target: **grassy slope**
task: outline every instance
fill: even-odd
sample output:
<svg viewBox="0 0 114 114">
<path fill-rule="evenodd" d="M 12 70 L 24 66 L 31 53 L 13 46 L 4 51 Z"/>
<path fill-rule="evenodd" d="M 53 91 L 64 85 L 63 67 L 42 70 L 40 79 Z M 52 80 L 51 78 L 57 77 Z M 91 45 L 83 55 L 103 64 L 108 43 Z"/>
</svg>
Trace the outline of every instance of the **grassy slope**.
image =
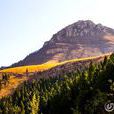
<svg viewBox="0 0 114 114">
<path fill-rule="evenodd" d="M 26 66 L 11 68 L 5 69 L 0 71 L 0 73 L 4 72 L 8 72 L 20 74 L 27 72 L 26 71 L 27 68 L 29 72 L 31 72 L 42 71 L 47 70 L 56 66 L 64 64 L 70 62 L 74 62 L 88 60 L 94 59 L 100 57 L 107 56 L 111 54 L 112 53 L 106 53 L 108 54 L 99 55 L 101 56 L 90 57 L 84 58 L 74 59 L 62 62 L 59 63 L 49 62 L 39 65 L 34 65 Z"/>
<path fill-rule="evenodd" d="M 45 64 L 37 65 L 24 66 L 20 67 L 18 67 L 10 68 L 2 70 L 0 72 L 8 72 L 6 73 L 10 72 L 8 73 L 14 73 L 21 74 L 26 72 L 26 70 L 27 68 L 29 72 L 33 72 L 46 70 L 55 66 L 57 65 L 53 63 L 52 64 L 48 63 Z"/>
<path fill-rule="evenodd" d="M 4 97 L 11 94 L 14 90 L 26 80 L 27 80 L 27 77 L 25 76 L 20 78 L 14 77 L 16 76 L 11 76 L 9 80 L 9 83 L 4 87 L 0 90 L 0 100 L 3 96 Z"/>
<path fill-rule="evenodd" d="M 26 70 L 27 68 L 29 72 L 42 71 L 47 70 L 56 66 L 66 64 L 64 63 L 73 62 L 77 62 L 87 60 L 95 59 L 101 57 L 108 56 L 112 53 L 108 53 L 100 56 L 92 57 L 84 58 L 69 60 L 64 62 L 58 63 L 52 63 L 48 62 L 44 64 L 38 65 L 25 66 L 12 68 L 1 70 L 0 73 L 6 72 L 15 73 L 22 74 L 27 71 Z M 15 89 L 16 88 L 24 82 L 24 81 L 29 79 L 30 78 L 32 77 L 27 77 L 24 75 L 21 77 L 11 76 L 10 81 L 9 79 L 9 84 L 3 88 L 0 92 L 0 100 L 3 96 L 4 97 L 11 94 Z"/>
</svg>

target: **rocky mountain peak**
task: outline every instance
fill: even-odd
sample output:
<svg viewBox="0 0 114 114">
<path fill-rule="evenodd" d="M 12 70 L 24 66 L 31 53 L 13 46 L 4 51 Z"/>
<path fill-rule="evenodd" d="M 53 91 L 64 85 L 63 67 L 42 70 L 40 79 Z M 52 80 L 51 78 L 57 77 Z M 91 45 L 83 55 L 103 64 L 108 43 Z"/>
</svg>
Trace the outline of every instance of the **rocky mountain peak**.
<svg viewBox="0 0 114 114">
<path fill-rule="evenodd" d="M 67 26 L 53 35 L 53 36 L 50 41 L 45 42 L 43 47 L 39 50 L 29 55 L 23 60 L 17 63 L 12 65 L 13 66 L 31 65 L 35 64 L 39 64 L 44 63 L 50 61 L 56 61 L 58 62 L 76 58 L 80 58 L 84 57 L 95 56 L 113 51 L 114 49 L 114 29 L 104 26 L 101 24 L 96 24 L 90 20 L 81 20 L 79 21 Z"/>
<path fill-rule="evenodd" d="M 45 43 L 46 46 L 48 43 L 54 44 L 52 43 L 61 42 L 74 42 L 78 40 L 75 40 L 81 38 L 85 39 L 83 38 L 89 38 L 87 37 L 92 38 L 93 38 L 97 36 L 109 33 L 112 34 L 114 33 L 114 30 L 105 26 L 104 26 L 101 24 L 96 24 L 90 20 L 86 20 L 86 21 L 81 20 L 68 26 L 64 28 L 55 34 L 53 35 L 52 39 L 48 42 Z"/>
</svg>

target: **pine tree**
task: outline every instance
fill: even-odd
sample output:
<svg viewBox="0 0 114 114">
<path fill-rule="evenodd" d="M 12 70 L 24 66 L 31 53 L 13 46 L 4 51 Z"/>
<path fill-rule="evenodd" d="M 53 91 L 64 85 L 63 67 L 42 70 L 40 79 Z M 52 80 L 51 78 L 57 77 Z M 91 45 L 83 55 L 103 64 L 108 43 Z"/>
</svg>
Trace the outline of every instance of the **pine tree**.
<svg viewBox="0 0 114 114">
<path fill-rule="evenodd" d="M 21 102 L 21 114 L 25 114 L 25 108 L 24 110 L 25 107 L 22 101 Z"/>
<path fill-rule="evenodd" d="M 30 102 L 31 110 L 31 114 L 38 114 L 39 110 L 39 96 L 38 96 L 35 94 L 33 94 L 32 100 Z"/>
</svg>

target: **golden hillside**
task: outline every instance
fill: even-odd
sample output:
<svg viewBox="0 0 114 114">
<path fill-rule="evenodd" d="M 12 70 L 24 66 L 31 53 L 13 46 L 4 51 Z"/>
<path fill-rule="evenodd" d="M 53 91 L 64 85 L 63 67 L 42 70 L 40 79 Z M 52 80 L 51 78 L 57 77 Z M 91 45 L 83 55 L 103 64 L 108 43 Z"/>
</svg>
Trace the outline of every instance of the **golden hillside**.
<svg viewBox="0 0 114 114">
<path fill-rule="evenodd" d="M 62 62 L 58 63 L 54 61 L 50 61 L 46 63 L 40 65 L 36 65 L 24 66 L 11 68 L 5 69 L 0 71 L 0 73 L 5 73 L 3 72 L 8 73 L 13 73 L 22 74 L 26 72 L 27 69 L 29 73 L 30 72 L 35 72 L 47 70 L 56 66 L 64 64 L 70 62 L 74 62 L 88 60 L 94 59 L 100 57 L 107 56 L 111 54 L 111 52 L 109 53 L 98 56 L 92 57 L 88 57 L 84 58 L 74 59 Z"/>
<path fill-rule="evenodd" d="M 93 58 L 93 60 L 100 57 L 108 56 L 112 53 L 108 53 L 100 56 L 93 57 L 83 58 L 70 60 L 59 63 L 57 63 L 53 61 L 48 62 L 44 64 L 38 65 L 25 66 L 12 68 L 5 69 L 0 71 L 0 73 L 14 73 L 13 75 L 10 76 L 9 83 L 0 90 L 0 99 L 3 97 L 7 96 L 11 94 L 12 94 L 13 91 L 20 85 L 25 81 L 30 79 L 34 79 L 34 78 L 30 76 L 26 76 L 26 74 L 24 74 L 28 68 L 29 73 L 30 72 L 35 72 L 49 70 L 47 69 L 53 68 L 59 65 L 63 65 L 67 63 L 75 62 L 79 62 L 88 60 L 92 60 Z M 23 76 L 19 77 L 15 75 L 14 74 L 23 74 L 21 75 Z M 38 78 L 40 78 L 39 76 Z"/>
</svg>

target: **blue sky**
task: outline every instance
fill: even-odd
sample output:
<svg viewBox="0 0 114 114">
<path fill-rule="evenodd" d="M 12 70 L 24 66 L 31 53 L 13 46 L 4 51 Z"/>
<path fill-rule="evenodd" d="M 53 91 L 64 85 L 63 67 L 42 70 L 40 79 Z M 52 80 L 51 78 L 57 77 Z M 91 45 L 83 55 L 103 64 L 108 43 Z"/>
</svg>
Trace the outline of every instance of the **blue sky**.
<svg viewBox="0 0 114 114">
<path fill-rule="evenodd" d="M 114 8 L 114 1 L 112 0 L 0 0 L 0 66 L 6 66 L 18 61 L 26 57 L 26 55 L 39 49 L 42 47 L 44 42 L 50 39 L 51 39 L 52 35 L 64 27 L 75 22 L 79 20 L 85 20 L 89 19 L 95 22 L 96 23 L 101 23 L 107 26 L 114 28 L 114 12 L 113 14 Z"/>
</svg>

